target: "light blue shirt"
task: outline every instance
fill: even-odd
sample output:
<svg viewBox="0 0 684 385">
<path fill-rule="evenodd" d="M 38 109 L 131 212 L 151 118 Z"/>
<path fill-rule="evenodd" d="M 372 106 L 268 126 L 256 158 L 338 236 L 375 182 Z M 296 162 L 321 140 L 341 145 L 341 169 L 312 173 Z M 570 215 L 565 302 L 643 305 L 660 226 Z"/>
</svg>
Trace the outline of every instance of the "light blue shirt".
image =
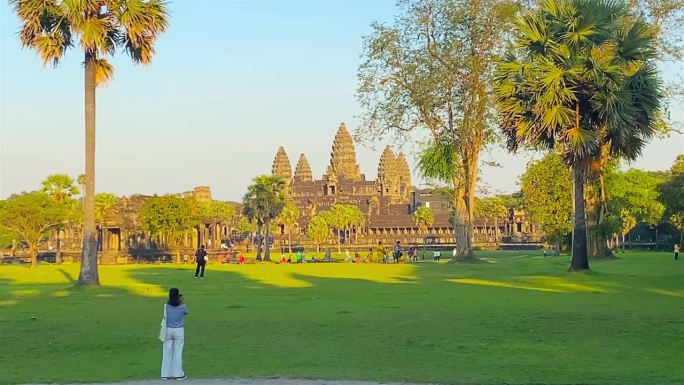
<svg viewBox="0 0 684 385">
<path fill-rule="evenodd" d="M 166 322 L 167 328 L 179 328 L 184 327 L 184 317 L 188 314 L 186 306 L 182 304 L 178 306 L 172 306 L 166 303 Z"/>
</svg>

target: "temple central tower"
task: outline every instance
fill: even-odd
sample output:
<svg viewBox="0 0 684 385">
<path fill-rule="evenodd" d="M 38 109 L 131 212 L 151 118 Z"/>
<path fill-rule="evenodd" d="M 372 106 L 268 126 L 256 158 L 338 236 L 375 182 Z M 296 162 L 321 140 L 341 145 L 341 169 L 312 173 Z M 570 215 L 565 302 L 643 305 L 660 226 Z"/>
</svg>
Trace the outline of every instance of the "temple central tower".
<svg viewBox="0 0 684 385">
<path fill-rule="evenodd" d="M 327 169 L 326 176 L 328 177 L 345 178 L 353 180 L 361 180 L 362 178 L 359 166 L 357 163 L 355 149 L 352 138 L 347 129 L 345 124 L 341 123 L 336 134 L 332 148 L 330 164 Z"/>
</svg>

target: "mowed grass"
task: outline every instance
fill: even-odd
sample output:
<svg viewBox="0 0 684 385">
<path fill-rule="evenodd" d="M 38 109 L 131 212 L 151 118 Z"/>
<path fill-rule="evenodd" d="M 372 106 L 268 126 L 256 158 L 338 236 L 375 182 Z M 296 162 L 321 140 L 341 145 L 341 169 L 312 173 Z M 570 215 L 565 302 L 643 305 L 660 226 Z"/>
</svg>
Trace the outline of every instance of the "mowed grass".
<svg viewBox="0 0 684 385">
<path fill-rule="evenodd" d="M 192 266 L 151 265 L 101 266 L 101 288 L 81 289 L 72 287 L 79 270 L 77 265 L 41 266 L 35 270 L 17 266 L 0 266 L 0 383 L 105 382 L 158 377 L 162 346 L 156 339 L 166 289 L 178 286 L 184 294 L 190 313 L 186 320 L 185 371 L 191 378 L 279 377 L 480 384 L 684 384 L 684 261 L 674 262 L 670 253 L 626 253 L 611 261 L 593 261 L 591 273 L 567 274 L 568 257 L 544 258 L 536 252 L 480 252 L 483 263 L 453 264 L 426 262 L 413 265 L 347 264 L 293 264 L 209 265 L 205 280 L 193 280 Z"/>
</svg>

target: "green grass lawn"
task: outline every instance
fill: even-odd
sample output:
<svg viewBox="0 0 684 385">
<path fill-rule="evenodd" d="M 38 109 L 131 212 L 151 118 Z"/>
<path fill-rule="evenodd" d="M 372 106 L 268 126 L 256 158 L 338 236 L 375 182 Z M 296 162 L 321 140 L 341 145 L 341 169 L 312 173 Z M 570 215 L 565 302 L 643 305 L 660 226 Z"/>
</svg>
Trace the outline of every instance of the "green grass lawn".
<svg viewBox="0 0 684 385">
<path fill-rule="evenodd" d="M 156 339 L 166 289 L 176 285 L 184 293 L 190 314 L 186 320 L 185 371 L 191 378 L 244 377 L 283 377 L 482 384 L 684 384 L 684 261 L 675 262 L 667 253 L 627 253 L 614 260 L 592 262 L 592 273 L 567 274 L 568 256 L 544 259 L 539 251 L 529 252 L 481 252 L 477 255 L 488 263 L 458 264 L 433 263 L 403 264 L 209 265 L 205 280 L 193 280 L 192 266 L 153 265 L 101 266 L 102 288 L 78 289 L 71 286 L 78 273 L 77 265 L 41 266 L 34 270 L 19 266 L 0 266 L 0 383 L 114 381 L 158 377 L 162 346 Z"/>
</svg>

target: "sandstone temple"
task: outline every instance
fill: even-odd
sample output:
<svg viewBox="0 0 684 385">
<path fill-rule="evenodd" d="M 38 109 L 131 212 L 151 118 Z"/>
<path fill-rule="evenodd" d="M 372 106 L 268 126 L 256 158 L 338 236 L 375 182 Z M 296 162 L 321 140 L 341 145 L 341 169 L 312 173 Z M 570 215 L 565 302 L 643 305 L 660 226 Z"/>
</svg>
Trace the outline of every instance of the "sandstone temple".
<svg viewBox="0 0 684 385">
<path fill-rule="evenodd" d="M 329 163 L 320 179 L 315 177 L 304 153 L 299 154 L 294 169 L 286 151 L 282 146 L 277 149 L 270 172 L 286 180 L 286 196 L 299 207 L 301 215 L 298 224 L 290 228 L 276 222 L 272 240 L 274 247 L 286 247 L 292 233 L 292 245 L 311 249 L 315 246 L 306 233 L 307 226 L 312 217 L 336 204 L 349 204 L 357 206 L 364 215 L 365 225 L 343 232 L 343 247 L 364 248 L 381 242 L 387 244 L 400 240 L 404 245 L 437 244 L 444 246 L 454 243 L 454 230 L 450 221 L 451 201 L 429 189 L 418 189 L 411 182 L 411 168 L 404 154 L 394 152 L 388 145 L 379 157 L 376 180 L 368 180 L 357 162 L 355 144 L 345 124 L 340 124 L 332 144 Z M 132 195 L 118 199 L 115 206 L 97 223 L 99 252 L 103 262 L 138 260 L 159 260 L 160 255 L 168 257 L 168 251 L 164 244 L 158 244 L 143 228 L 138 218 L 141 207 L 150 196 Z M 200 244 L 207 246 L 211 253 L 219 253 L 227 246 L 241 248 L 253 247 L 254 235 L 239 231 L 240 213 L 239 202 L 233 218 L 204 218 L 200 226 L 185 233 L 184 254 L 190 256 Z M 474 244 L 482 246 L 492 246 L 504 244 L 526 244 L 540 242 L 539 225 L 529 222 L 522 211 L 510 209 L 507 218 L 499 220 L 476 218 L 474 225 Z M 66 226 L 50 238 L 42 248 L 53 251 L 57 248 L 73 261 L 80 254 L 81 240 L 81 224 L 75 223 Z M 414 221 L 413 212 L 421 206 L 430 207 L 434 215 L 434 224 L 426 229 L 420 229 Z M 199 202 L 211 204 L 213 197 L 209 186 L 199 186 L 188 192 Z M 331 246 L 337 243 L 336 235 L 332 233 L 327 243 Z"/>
<path fill-rule="evenodd" d="M 454 243 L 453 228 L 450 222 L 451 201 L 429 189 L 416 189 L 411 182 L 411 169 L 404 154 L 394 152 L 388 145 L 380 156 L 377 168 L 377 179 L 368 181 L 357 163 L 355 144 L 346 126 L 343 122 L 339 127 L 333 141 L 329 164 L 320 179 L 315 178 L 305 154 L 301 153 L 293 170 L 289 156 L 282 146 L 278 148 L 272 166 L 272 174 L 281 177 L 287 181 L 286 195 L 302 210 L 298 228 L 292 232 L 300 235 L 298 242 L 306 243 L 305 230 L 308 223 L 313 216 L 337 203 L 356 205 L 365 214 L 365 226 L 354 235 L 355 242 L 370 245 L 378 242 L 389 243 L 398 240 L 405 244 L 422 243 L 425 237 L 430 237 L 432 242 L 443 244 Z M 475 242 L 498 242 L 497 238 L 516 236 L 527 241 L 538 241 L 536 226 L 527 222 L 521 212 L 511 212 L 508 219 L 495 224 L 478 220 L 475 225 Z M 412 214 L 419 206 L 427 206 L 432 209 L 435 219 L 434 224 L 430 229 L 420 230 L 416 224 Z M 283 243 L 285 238 L 276 236 Z M 286 230 L 281 227 L 281 236 Z"/>
</svg>

